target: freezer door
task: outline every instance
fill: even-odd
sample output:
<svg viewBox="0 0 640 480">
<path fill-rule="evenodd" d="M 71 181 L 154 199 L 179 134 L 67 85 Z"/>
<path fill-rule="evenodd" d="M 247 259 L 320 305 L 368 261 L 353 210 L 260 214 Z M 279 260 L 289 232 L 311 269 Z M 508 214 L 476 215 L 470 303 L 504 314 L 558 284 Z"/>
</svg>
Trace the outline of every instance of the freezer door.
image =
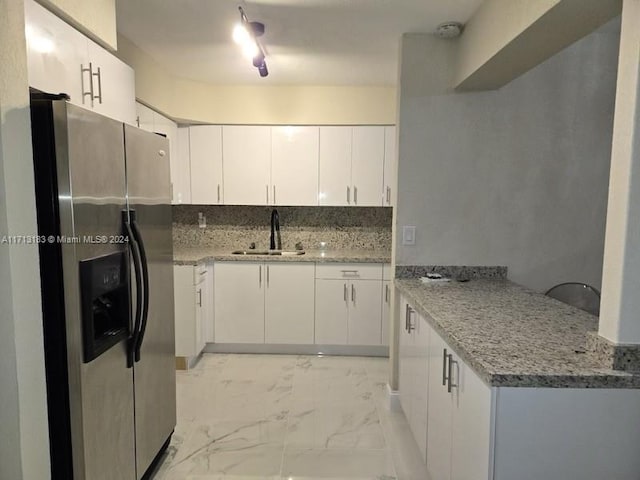
<svg viewBox="0 0 640 480">
<path fill-rule="evenodd" d="M 73 241 L 61 243 L 67 344 L 67 360 L 69 380 L 69 408 L 74 470 L 74 480 L 130 480 L 135 478 L 135 462 L 133 369 L 127 367 L 126 338 L 120 341 L 92 359 L 85 358 L 83 351 L 81 301 L 80 262 L 100 256 L 126 251 L 126 244 L 121 242 L 122 224 L 121 213 L 126 207 L 125 163 L 122 124 L 59 100 L 53 104 L 53 111 L 60 219 L 60 233 Z"/>
<path fill-rule="evenodd" d="M 174 316 L 172 226 L 169 156 L 169 141 L 164 137 L 126 125 L 124 125 L 129 209 L 134 211 L 137 225 L 146 253 L 148 270 L 149 296 L 146 327 L 141 344 L 139 359 L 134 365 L 135 412 L 137 479 L 141 478 L 172 433 L 176 423 L 175 347 Z"/>
</svg>

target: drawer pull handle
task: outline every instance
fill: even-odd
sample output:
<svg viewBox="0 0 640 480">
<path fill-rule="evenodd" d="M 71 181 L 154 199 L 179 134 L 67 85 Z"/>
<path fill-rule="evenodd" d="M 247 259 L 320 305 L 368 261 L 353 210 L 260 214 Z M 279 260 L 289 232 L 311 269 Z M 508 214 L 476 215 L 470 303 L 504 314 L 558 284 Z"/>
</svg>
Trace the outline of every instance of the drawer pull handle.
<svg viewBox="0 0 640 480">
<path fill-rule="evenodd" d="M 447 374 L 447 363 L 448 357 L 447 348 L 443 349 L 443 358 L 442 379 L 442 385 L 445 386 L 447 385 L 447 379 L 448 381 Z"/>
</svg>

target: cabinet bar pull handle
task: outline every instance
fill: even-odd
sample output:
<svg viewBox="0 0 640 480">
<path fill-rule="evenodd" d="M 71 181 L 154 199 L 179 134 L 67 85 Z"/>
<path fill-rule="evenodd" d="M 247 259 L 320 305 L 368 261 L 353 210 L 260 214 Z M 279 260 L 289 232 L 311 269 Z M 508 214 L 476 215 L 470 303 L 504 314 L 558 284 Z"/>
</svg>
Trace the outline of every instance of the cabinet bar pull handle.
<svg viewBox="0 0 640 480">
<path fill-rule="evenodd" d="M 348 300 L 348 296 L 347 285 L 345 282 L 344 286 L 344 290 L 343 293 L 344 301 L 347 302 Z"/>
<path fill-rule="evenodd" d="M 447 348 L 443 349 L 443 358 L 442 379 L 442 384 L 444 387 L 447 383 L 447 361 L 448 357 Z"/>
<path fill-rule="evenodd" d="M 355 304 L 356 298 L 356 292 L 355 287 L 352 283 L 351 288 L 351 299 L 354 304 Z"/>
<path fill-rule="evenodd" d="M 97 73 L 92 73 L 93 76 L 97 77 L 98 81 L 98 95 L 93 97 L 98 100 L 101 105 L 102 103 L 102 97 L 101 76 L 101 68 L 99 67 L 98 66 Z M 93 84 L 93 80 L 92 78 L 92 82 Z"/>
<path fill-rule="evenodd" d="M 266 203 L 269 204 L 269 185 L 266 185 Z"/>
<path fill-rule="evenodd" d="M 391 189 L 388 185 L 386 191 L 387 200 L 387 204 L 390 205 L 391 195 Z"/>
<path fill-rule="evenodd" d="M 261 288 L 262 282 L 262 265 L 259 265 L 259 284 Z"/>
<path fill-rule="evenodd" d="M 200 289 L 198 289 L 198 300 L 197 305 L 201 307 L 202 305 L 202 290 Z"/>
<path fill-rule="evenodd" d="M 458 385 L 453 383 L 452 379 L 453 373 L 453 367 L 454 363 L 457 367 L 458 363 L 456 360 L 453 360 L 453 356 L 454 355 L 450 354 L 448 355 L 449 371 L 447 387 L 447 392 L 451 394 L 453 386 L 454 387 L 458 387 Z"/>
<path fill-rule="evenodd" d="M 268 264 L 266 267 L 266 281 L 267 287 L 269 286 L 270 278 L 270 269 Z"/>
<path fill-rule="evenodd" d="M 408 331 L 409 333 L 415 330 L 415 324 L 413 323 L 411 318 L 413 313 L 415 313 L 415 311 L 414 309 L 410 307 L 409 310 L 409 318 Z"/>
<path fill-rule="evenodd" d="M 81 64 L 81 75 L 82 93 L 83 97 L 82 99 L 83 105 L 85 102 L 85 96 L 89 96 L 91 103 L 92 108 L 94 104 L 93 76 L 92 64 L 90 61 L 88 69 Z M 89 72 L 89 91 L 85 93 L 84 86 L 84 76 L 85 72 Z"/>
<path fill-rule="evenodd" d="M 389 298 L 390 290 L 389 285 L 385 285 L 385 302 L 388 303 L 389 303 Z"/>
<path fill-rule="evenodd" d="M 409 332 L 409 317 L 410 307 L 407 303 L 406 305 L 405 314 L 405 331 Z"/>
<path fill-rule="evenodd" d="M 357 195 L 358 193 L 357 186 L 355 186 L 353 187 L 354 193 L 354 204 L 358 205 Z"/>
<path fill-rule="evenodd" d="M 350 188 L 351 187 L 347 186 L 347 203 L 349 204 L 351 203 L 350 198 L 351 197 L 350 192 Z"/>
<path fill-rule="evenodd" d="M 217 186 L 217 202 L 220 203 L 221 203 L 221 188 L 219 183 Z"/>
<path fill-rule="evenodd" d="M 273 203 L 276 204 L 276 185 L 273 185 Z"/>
</svg>

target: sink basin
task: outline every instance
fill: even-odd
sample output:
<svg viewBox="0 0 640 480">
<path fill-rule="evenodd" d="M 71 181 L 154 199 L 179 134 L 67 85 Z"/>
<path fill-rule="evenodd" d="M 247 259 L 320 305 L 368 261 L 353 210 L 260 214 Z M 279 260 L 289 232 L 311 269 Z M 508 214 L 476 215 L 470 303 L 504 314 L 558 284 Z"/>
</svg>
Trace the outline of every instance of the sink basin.
<svg viewBox="0 0 640 480">
<path fill-rule="evenodd" d="M 270 255 L 291 256 L 295 256 L 304 255 L 306 251 L 302 250 L 287 251 L 283 250 L 252 250 L 237 250 L 232 252 L 233 255 Z"/>
</svg>

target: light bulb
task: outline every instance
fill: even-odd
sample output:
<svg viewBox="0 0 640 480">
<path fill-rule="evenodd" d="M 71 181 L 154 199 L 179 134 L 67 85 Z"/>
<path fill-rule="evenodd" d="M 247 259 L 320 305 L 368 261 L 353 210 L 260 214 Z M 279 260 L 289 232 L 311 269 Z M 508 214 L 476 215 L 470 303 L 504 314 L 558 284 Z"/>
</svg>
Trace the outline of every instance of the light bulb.
<svg viewBox="0 0 640 480">
<path fill-rule="evenodd" d="M 242 24 L 238 24 L 234 27 L 233 34 L 233 38 L 234 42 L 240 45 L 244 45 L 252 40 L 250 35 L 246 27 Z"/>
<path fill-rule="evenodd" d="M 260 51 L 255 41 L 252 40 L 242 45 L 243 54 L 249 59 L 253 59 L 255 57 L 260 53 Z"/>
</svg>

